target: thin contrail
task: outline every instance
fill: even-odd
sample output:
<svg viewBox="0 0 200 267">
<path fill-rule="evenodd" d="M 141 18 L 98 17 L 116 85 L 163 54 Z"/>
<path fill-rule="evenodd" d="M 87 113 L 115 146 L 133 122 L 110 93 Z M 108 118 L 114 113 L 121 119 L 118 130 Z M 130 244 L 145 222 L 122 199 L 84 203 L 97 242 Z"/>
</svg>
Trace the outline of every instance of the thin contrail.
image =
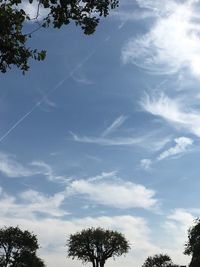
<svg viewBox="0 0 200 267">
<path fill-rule="evenodd" d="M 77 65 L 69 74 L 60 81 L 59 81 L 57 85 L 50 90 L 47 94 L 42 97 L 41 98 L 34 106 L 26 113 L 10 128 L 0 137 L 0 143 L 9 135 L 10 135 L 12 131 L 22 123 L 25 119 L 31 115 L 33 111 L 45 101 L 47 97 L 57 90 L 61 85 L 71 77 L 73 76 L 74 72 L 75 72 L 81 68 L 93 55 L 103 43 L 109 40 L 111 36 L 108 37 L 93 51 L 78 64 Z M 117 31 L 122 29 L 128 20 L 128 18 L 124 23 L 122 27 L 118 28 L 117 27 Z"/>
<path fill-rule="evenodd" d="M 19 119 L 3 136 L 1 136 L 0 141 L 1 142 L 17 127 L 22 121 L 30 115 L 39 104 L 37 102 L 37 105 L 36 105 L 28 112 Z"/>
<path fill-rule="evenodd" d="M 7 132 L 0 137 L 0 142 L 2 142 L 14 129 L 22 123 L 25 119 L 31 115 L 33 111 L 45 101 L 48 96 L 54 92 L 66 81 L 79 69 L 90 59 L 95 52 L 96 51 L 93 51 L 81 62 L 65 77 L 54 87 L 36 103 L 33 107 L 18 120 L 12 127 L 7 130 Z"/>
</svg>

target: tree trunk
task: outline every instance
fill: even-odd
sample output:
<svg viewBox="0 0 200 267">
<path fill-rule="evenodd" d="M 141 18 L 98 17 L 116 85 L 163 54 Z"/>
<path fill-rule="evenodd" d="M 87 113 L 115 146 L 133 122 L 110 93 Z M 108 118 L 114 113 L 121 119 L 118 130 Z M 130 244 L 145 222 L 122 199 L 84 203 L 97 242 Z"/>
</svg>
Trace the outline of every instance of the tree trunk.
<svg viewBox="0 0 200 267">
<path fill-rule="evenodd" d="M 96 266 L 94 267 L 99 267 L 99 261 L 100 260 L 96 259 Z"/>
<path fill-rule="evenodd" d="M 104 267 L 105 261 L 106 260 L 101 260 L 100 263 L 100 267 Z"/>
<path fill-rule="evenodd" d="M 191 263 L 190 261 L 189 267 L 196 267 L 200 266 L 200 257 L 198 256 L 192 256 Z"/>
</svg>

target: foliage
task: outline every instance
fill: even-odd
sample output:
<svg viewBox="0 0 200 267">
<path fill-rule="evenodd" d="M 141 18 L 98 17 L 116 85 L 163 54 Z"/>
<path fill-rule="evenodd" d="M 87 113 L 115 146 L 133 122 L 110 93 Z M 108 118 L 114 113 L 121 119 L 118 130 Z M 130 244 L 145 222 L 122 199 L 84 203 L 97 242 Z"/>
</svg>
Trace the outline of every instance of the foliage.
<svg viewBox="0 0 200 267">
<path fill-rule="evenodd" d="M 142 267 L 174 267 L 177 266 L 173 264 L 171 258 L 166 254 L 157 254 L 155 255 L 147 258 Z"/>
<path fill-rule="evenodd" d="M 195 221 L 195 225 L 188 230 L 188 241 L 185 245 L 185 249 L 184 253 L 188 255 L 200 255 L 200 220 L 199 218 Z"/>
<path fill-rule="evenodd" d="M 186 244 L 185 245 L 185 249 L 184 254 L 191 255 L 192 255 L 192 259 L 190 265 L 188 266 L 192 267 L 199 266 L 200 264 L 200 220 L 199 218 L 195 221 L 195 225 L 193 227 L 189 228 L 188 233 L 188 240 Z"/>
<path fill-rule="evenodd" d="M 28 231 L 23 231 L 21 230 L 17 227 L 6 227 L 0 229 L 0 266 L 5 267 L 31 267 L 43 267 L 45 266 L 41 259 L 37 257 L 36 252 L 39 247 L 38 244 L 36 236 L 31 233 Z"/>
<path fill-rule="evenodd" d="M 99 22 L 100 17 L 108 15 L 110 10 L 118 6 L 118 0 L 40 0 L 0 0 L 0 71 L 4 73 L 14 65 L 20 69 L 25 73 L 29 68 L 28 60 L 32 58 L 36 60 L 44 60 L 46 55 L 45 50 L 39 51 L 36 49 L 31 49 L 26 42 L 31 38 L 33 33 L 43 27 L 45 28 L 51 26 L 55 28 L 60 28 L 64 25 L 68 24 L 72 21 L 74 21 L 76 25 L 81 27 L 85 34 L 92 34 L 95 30 Z M 37 4 L 37 13 L 34 18 L 31 18 L 24 8 L 24 4 L 28 4 L 28 3 L 32 5 Z M 27 22 L 32 22 L 32 26 L 38 25 L 31 32 L 27 33 L 24 32 L 24 27 Z M 39 15 L 42 8 L 44 15 L 43 18 Z"/>
<path fill-rule="evenodd" d="M 99 228 L 90 228 L 69 236 L 69 239 L 67 243 L 68 249 L 68 256 L 73 258 L 77 258 L 85 263 L 90 262 L 93 264 L 93 267 L 103 267 L 107 259 L 112 257 L 114 258 L 123 254 L 127 253 L 130 248 L 129 243 L 122 234 L 116 231 L 106 230 Z"/>
</svg>

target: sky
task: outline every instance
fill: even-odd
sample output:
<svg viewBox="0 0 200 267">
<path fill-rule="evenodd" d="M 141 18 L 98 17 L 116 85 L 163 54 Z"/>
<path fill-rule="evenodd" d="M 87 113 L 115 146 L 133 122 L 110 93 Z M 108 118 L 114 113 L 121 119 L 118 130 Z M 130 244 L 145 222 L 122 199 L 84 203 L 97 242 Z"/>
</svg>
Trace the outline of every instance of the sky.
<svg viewBox="0 0 200 267">
<path fill-rule="evenodd" d="M 200 214 L 199 200 L 200 144 L 200 6 L 200 0 L 120 0 L 120 7 L 111 12 L 109 17 L 102 19 L 95 33 L 87 37 L 73 23 L 59 30 L 45 29 L 36 32 L 31 41 L 30 46 L 48 50 L 45 62 L 31 62 L 29 72 L 25 75 L 15 68 L 0 76 L 0 207 L 0 226 L 15 226 L 32 231 L 37 235 L 40 245 L 39 254 L 48 267 L 82 266 L 81 261 L 68 259 L 66 243 L 69 235 L 88 227 L 100 227 L 121 231 L 130 242 L 132 248 L 127 255 L 107 262 L 106 267 L 140 267 L 147 257 L 160 253 L 167 253 L 176 264 L 187 265 L 191 258 L 183 254 L 188 229 Z M 36 10 L 26 4 L 25 8 L 33 15 Z"/>
</svg>

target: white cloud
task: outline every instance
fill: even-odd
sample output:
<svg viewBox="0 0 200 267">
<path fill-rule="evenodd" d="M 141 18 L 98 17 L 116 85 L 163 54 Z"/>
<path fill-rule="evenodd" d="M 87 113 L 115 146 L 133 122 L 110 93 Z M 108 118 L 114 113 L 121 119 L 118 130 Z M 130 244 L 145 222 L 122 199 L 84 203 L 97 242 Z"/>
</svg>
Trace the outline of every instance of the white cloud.
<svg viewBox="0 0 200 267">
<path fill-rule="evenodd" d="M 45 9 L 41 7 L 41 4 L 39 10 L 38 9 L 38 1 L 32 1 L 34 2 L 30 4 L 29 1 L 22 1 L 22 3 L 18 6 L 21 8 L 25 10 L 25 11 L 30 17 L 33 21 L 34 23 L 34 19 L 41 20 L 47 15 L 48 11 L 48 9 Z"/>
<path fill-rule="evenodd" d="M 77 142 L 84 143 L 96 144 L 106 146 L 127 146 L 141 144 L 144 140 L 144 138 L 142 137 L 125 137 L 113 138 L 97 137 L 79 136 L 71 132 L 71 134 L 73 138 L 73 140 Z"/>
<path fill-rule="evenodd" d="M 183 107 L 183 105 L 179 100 L 170 98 L 164 94 L 161 94 L 157 97 L 152 97 L 152 98 L 147 95 L 145 96 L 147 97 L 142 100 L 141 104 L 144 110 L 152 114 L 153 115 L 158 116 L 169 122 L 176 128 L 182 128 L 194 134 L 199 137 L 200 137 L 200 112 L 197 110 L 187 107 Z"/>
<path fill-rule="evenodd" d="M 92 182 L 100 181 L 101 180 L 111 178 L 116 177 L 117 173 L 117 171 L 113 171 L 109 172 L 103 172 L 99 175 L 93 177 L 89 177 L 87 180 L 87 181 Z"/>
<path fill-rule="evenodd" d="M 140 165 L 143 169 L 147 170 L 150 169 L 150 168 L 152 164 L 152 160 L 148 159 L 143 159 L 140 161 Z"/>
<path fill-rule="evenodd" d="M 148 18 L 154 16 L 153 12 L 149 11 L 145 11 L 133 10 L 132 12 L 133 6 L 132 6 L 128 9 L 130 10 L 121 9 L 123 10 L 114 10 L 111 14 L 111 16 L 117 19 L 117 20 L 121 20 L 123 24 L 120 25 L 119 29 L 121 29 L 127 21 L 134 21 Z"/>
<path fill-rule="evenodd" d="M 187 240 L 187 235 L 188 229 L 192 226 L 195 219 L 194 215 L 189 211 L 184 209 L 174 209 L 167 217 L 167 219 L 164 225 L 164 227 L 168 236 L 176 236 L 176 239 L 172 245 L 171 249 L 173 250 L 173 247 L 179 246 L 183 253 L 184 248 L 184 244 Z"/>
<path fill-rule="evenodd" d="M 71 77 L 75 82 L 80 83 L 84 85 L 92 85 L 94 82 L 85 76 L 81 73 L 80 72 L 78 73 L 76 72 L 72 74 Z"/>
<path fill-rule="evenodd" d="M 41 91 L 43 90 L 38 89 L 38 90 L 40 94 L 40 101 L 37 103 L 39 103 L 38 107 L 42 110 L 46 112 L 50 112 L 53 109 L 57 108 L 57 107 L 56 103 L 51 100 L 48 96 L 44 94 L 45 93 Z"/>
<path fill-rule="evenodd" d="M 187 148 L 191 146 L 193 144 L 193 140 L 191 138 L 183 137 L 179 137 L 174 140 L 175 142 L 175 146 L 170 148 L 167 150 L 166 150 L 159 155 L 158 160 L 162 160 L 164 159 L 172 156 L 181 154 L 185 152 Z"/>
<path fill-rule="evenodd" d="M 69 213 L 61 209 L 60 207 L 65 199 L 65 195 L 64 192 L 60 192 L 55 194 L 52 196 L 45 195 L 41 193 L 34 190 L 30 190 L 23 192 L 20 196 L 21 199 L 27 203 L 25 205 L 29 212 L 38 212 L 53 216 L 63 216 Z"/>
<path fill-rule="evenodd" d="M 198 22 L 200 17 L 199 12 L 195 4 L 200 2 L 198 1 L 186 1 L 182 2 L 172 1 L 148 1 L 138 0 L 139 5 L 144 8 L 155 11 L 153 13 L 158 14 L 158 18 L 148 33 L 142 36 L 136 37 L 127 42 L 122 51 L 122 58 L 124 63 L 132 63 L 149 71 L 160 74 L 160 73 L 167 74 L 175 73 L 185 68 L 189 69 L 190 73 L 196 77 L 200 77 L 200 49 L 199 44 L 200 40 L 199 35 L 200 31 Z"/>
<path fill-rule="evenodd" d="M 122 125 L 127 118 L 126 116 L 122 115 L 120 116 L 114 120 L 114 122 L 102 133 L 102 137 L 104 137 L 112 133 L 113 132 Z"/>
<path fill-rule="evenodd" d="M 111 181 L 103 181 L 93 182 L 89 180 L 74 180 L 71 184 L 67 189 L 69 195 L 79 194 L 91 201 L 93 201 L 99 204 L 108 206 L 122 209 L 135 208 L 153 209 L 158 205 L 158 201 L 155 197 L 155 191 L 149 189 L 142 185 L 129 182 L 122 181 L 116 178 Z"/>
<path fill-rule="evenodd" d="M 0 205 L 1 215 L 10 217 L 15 218 L 15 217 L 20 218 L 22 217 L 27 218 L 35 218 L 36 214 L 40 213 L 46 216 L 54 217 L 58 217 L 63 216 L 69 213 L 60 208 L 65 198 L 64 192 L 60 192 L 53 195 L 54 196 L 49 196 L 34 190 L 30 190 L 22 192 L 21 194 L 16 197 L 7 194 L 1 189 L 0 198 Z"/>
<path fill-rule="evenodd" d="M 17 177 L 28 177 L 37 174 L 37 171 L 36 171 L 24 166 L 15 159 L 16 158 L 12 156 L 5 153 L 0 152 L 0 172 L 7 176 L 8 177 L 14 178 Z"/>
<path fill-rule="evenodd" d="M 193 224 L 195 217 L 193 213 L 188 210 L 177 208 L 179 209 L 174 209 L 167 217 L 163 225 L 164 235 L 166 235 L 165 246 L 170 256 L 174 259 L 175 263 L 177 263 L 181 265 L 188 265 L 189 260 L 191 259 L 187 256 L 183 255 L 184 249 L 184 245 L 187 240 L 187 236 L 188 230 Z"/>
<path fill-rule="evenodd" d="M 140 137 L 134 136 L 136 137 L 100 137 L 84 136 L 80 136 L 74 133 L 70 132 L 71 136 L 72 134 L 73 141 L 77 142 L 82 143 L 94 144 L 102 146 L 138 146 L 146 150 L 154 151 L 158 151 L 164 147 L 167 143 L 171 141 L 171 137 L 169 136 L 160 136 L 160 133 L 157 131 L 153 132 L 151 132 L 147 134 L 141 134 Z"/>
<path fill-rule="evenodd" d="M 38 167 L 38 172 L 43 175 L 47 177 L 48 179 L 48 180 L 56 182 L 57 181 L 63 182 L 67 182 L 72 179 L 71 178 L 64 176 L 60 176 L 55 174 L 51 166 L 42 161 L 34 161 L 30 164 L 33 166 Z"/>
<path fill-rule="evenodd" d="M 21 163 L 17 160 L 15 156 L 7 154 L 7 153 L 0 152 L 0 173 L 1 173 L 7 177 L 13 178 L 28 177 L 34 176 L 37 175 L 41 175 L 45 176 L 48 180 L 56 182 L 63 182 L 65 183 L 72 179 L 71 178 L 64 176 L 60 176 L 55 174 L 51 166 L 42 161 L 34 161 L 26 165 Z"/>
</svg>

